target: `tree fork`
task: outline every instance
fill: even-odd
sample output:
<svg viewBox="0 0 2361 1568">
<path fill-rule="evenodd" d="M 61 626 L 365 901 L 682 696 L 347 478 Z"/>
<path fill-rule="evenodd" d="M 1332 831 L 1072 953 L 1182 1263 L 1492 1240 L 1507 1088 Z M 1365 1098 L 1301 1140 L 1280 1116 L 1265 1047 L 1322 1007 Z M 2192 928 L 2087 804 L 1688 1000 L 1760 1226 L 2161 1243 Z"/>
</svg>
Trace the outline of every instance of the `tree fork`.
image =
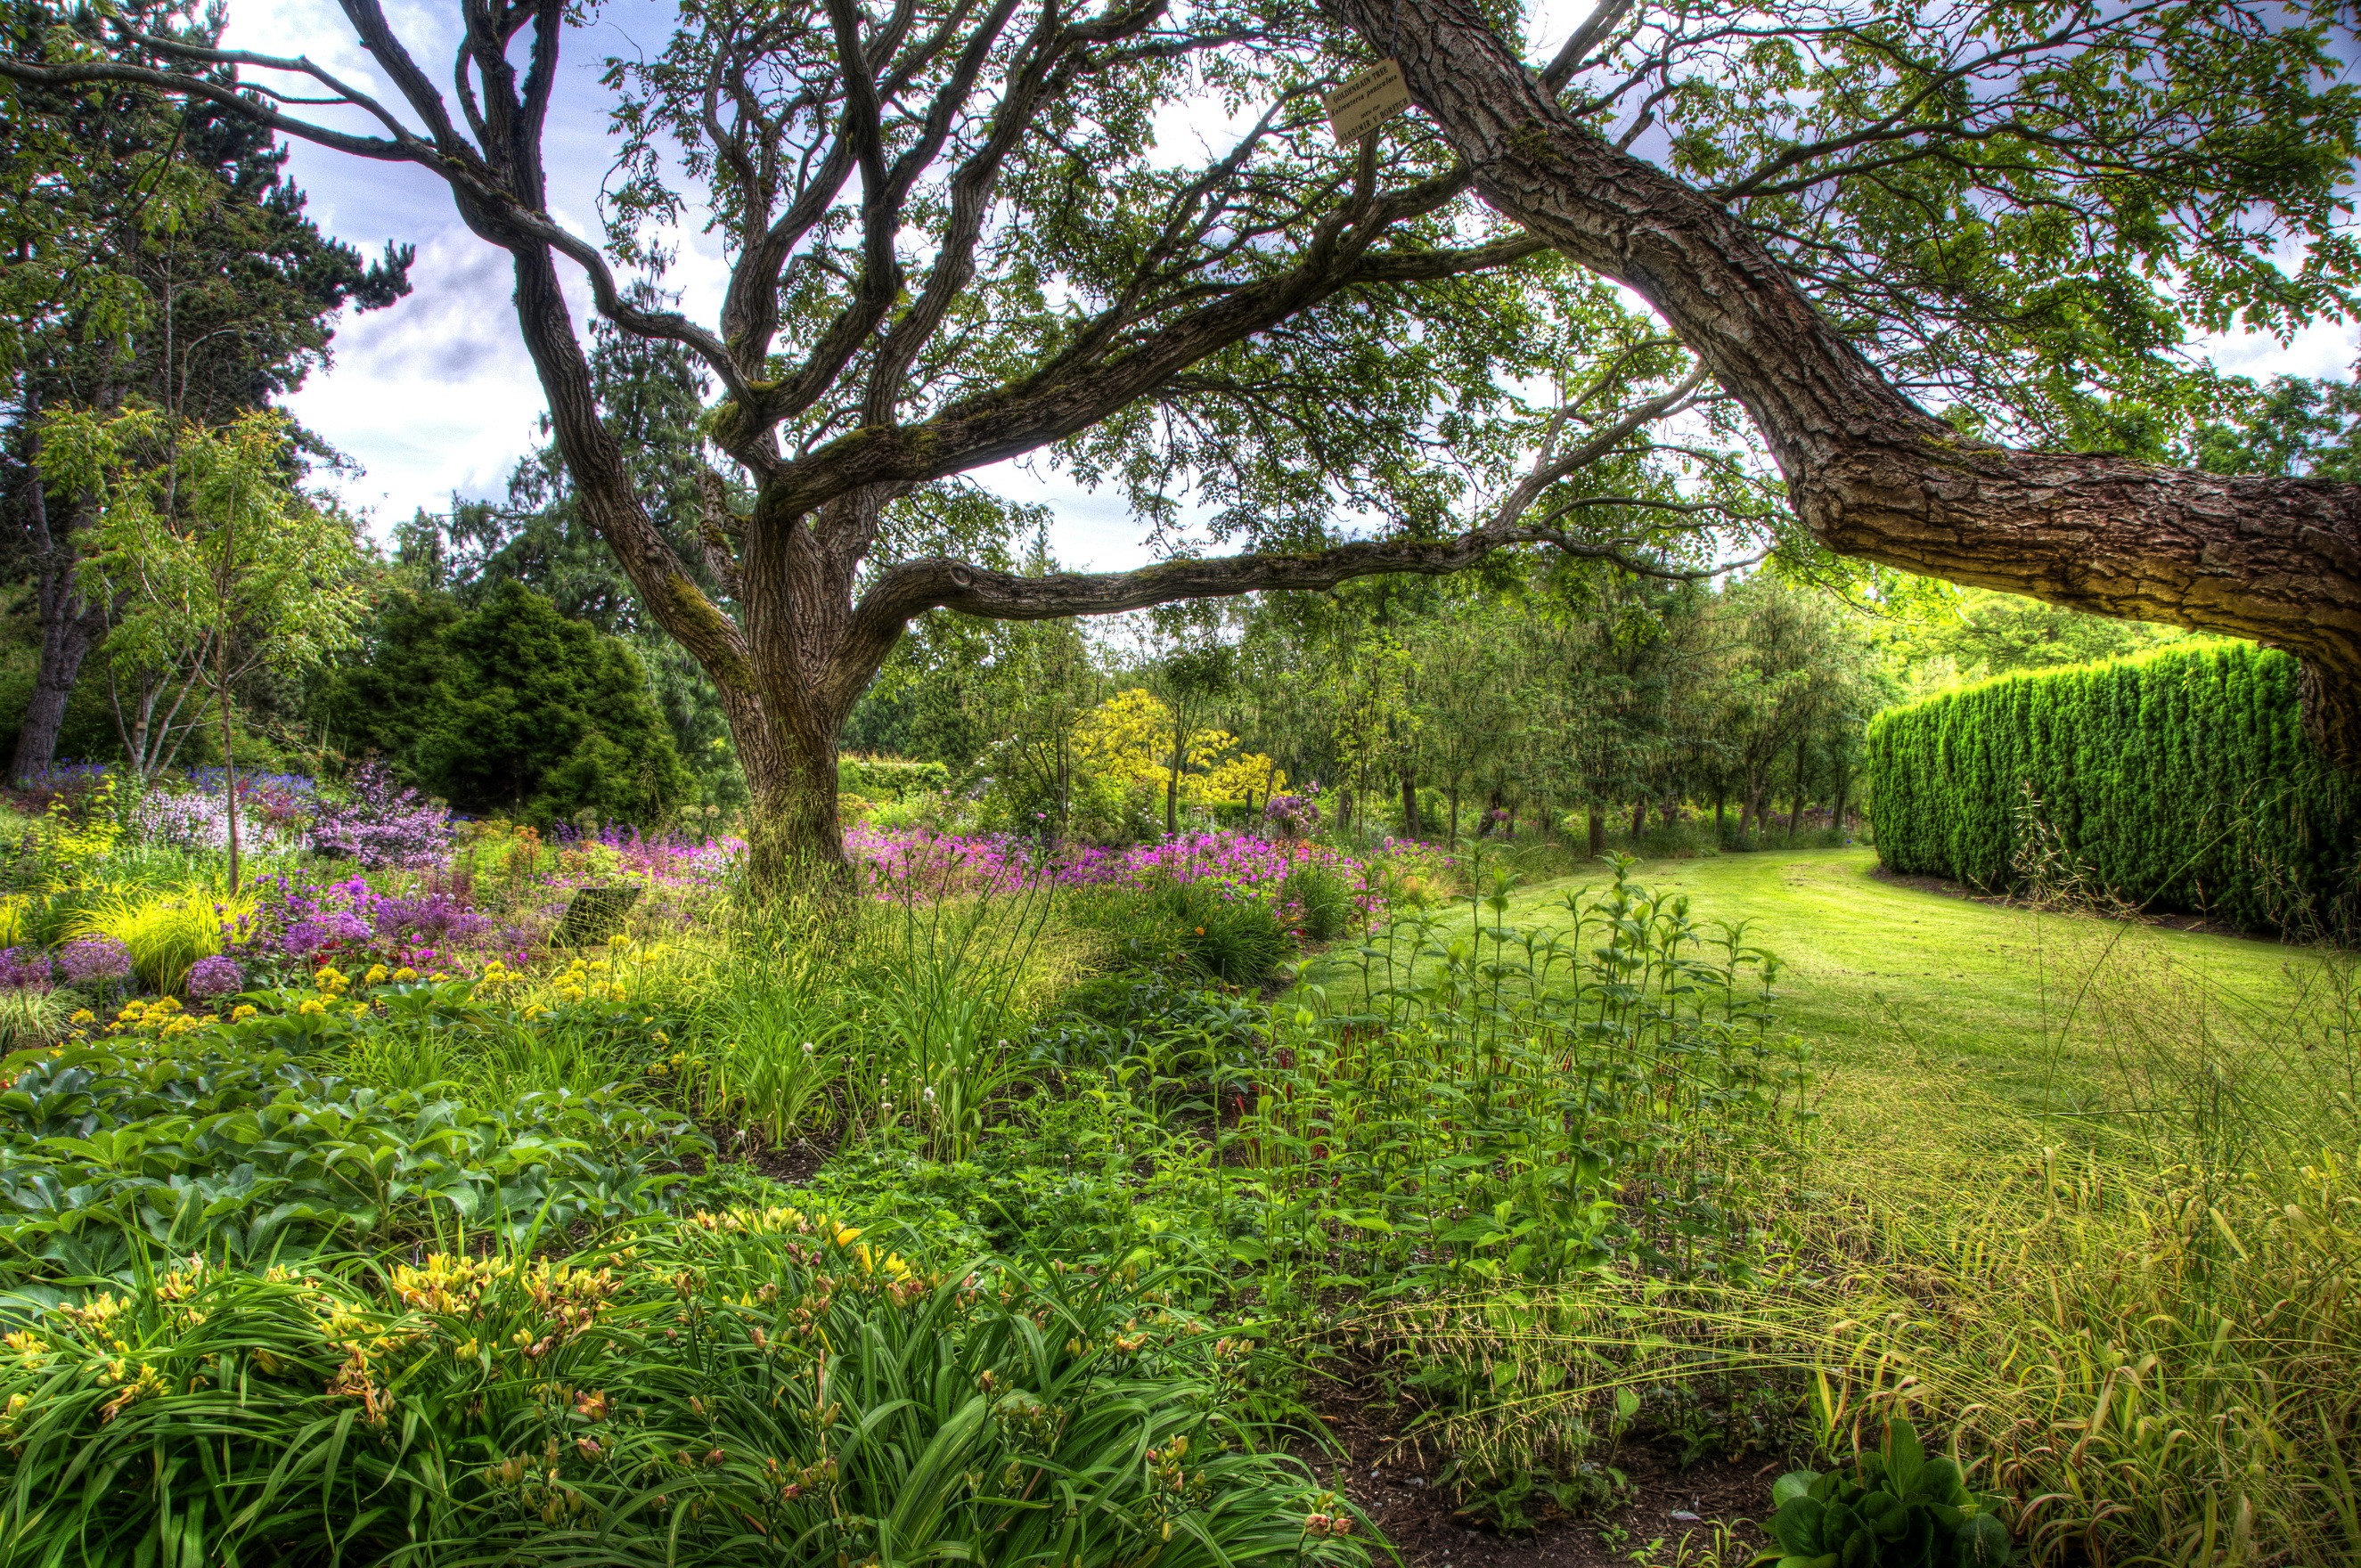
<svg viewBox="0 0 2361 1568">
<path fill-rule="evenodd" d="M 1967 439 L 1910 401 L 1826 321 L 1759 237 L 1728 209 L 1648 162 L 1619 150 L 1578 121 L 1503 42 L 1473 0 L 1429 0 L 1399 30 L 1388 0 L 1323 0 L 1326 8 L 1373 44 L 1393 41 L 1412 97 L 1475 170 L 1477 191 L 1490 204 L 1585 266 L 1641 293 L 1751 413 L 1785 476 L 1798 517 L 1833 552 L 1960 584 L 2023 595 L 2092 613 L 2226 634 L 2284 649 L 2301 659 L 2304 724 L 2328 754 L 2349 766 L 2361 764 L 2361 487 L 2278 477 L 2227 477 L 2102 455 L 2020 452 Z"/>
</svg>

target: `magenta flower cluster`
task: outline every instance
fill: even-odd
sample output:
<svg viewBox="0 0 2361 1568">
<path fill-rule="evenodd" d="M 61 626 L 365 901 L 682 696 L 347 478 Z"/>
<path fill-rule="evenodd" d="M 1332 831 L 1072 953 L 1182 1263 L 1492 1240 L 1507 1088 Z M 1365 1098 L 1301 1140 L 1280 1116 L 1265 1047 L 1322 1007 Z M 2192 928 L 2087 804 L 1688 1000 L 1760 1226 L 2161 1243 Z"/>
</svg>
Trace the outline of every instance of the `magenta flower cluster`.
<svg viewBox="0 0 2361 1568">
<path fill-rule="evenodd" d="M 1227 830 L 1182 835 L 1170 840 L 1115 850 L 1081 845 L 1049 853 L 1028 839 L 882 831 L 857 824 L 846 831 L 847 849 L 863 864 L 880 897 L 927 897 L 962 893 L 1005 893 L 1039 885 L 1144 888 L 1179 882 L 1210 884 L 1231 899 L 1276 903 L 1289 875 L 1306 865 L 1328 871 L 1349 887 L 1365 891 L 1369 882 L 1364 864 L 1334 849 L 1308 842 L 1268 839 L 1249 833 Z M 1371 899 L 1365 893 L 1360 900 L 1366 912 Z"/>
<path fill-rule="evenodd" d="M 443 806 L 400 784 L 383 762 L 373 761 L 362 764 L 346 783 L 343 798 L 320 804 L 312 823 L 314 847 L 324 855 L 356 861 L 363 869 L 419 868 L 435 863 L 449 846 L 449 814 Z"/>
<path fill-rule="evenodd" d="M 127 945 L 117 939 L 102 936 L 81 938 L 63 945 L 55 955 L 57 967 L 70 983 L 83 984 L 110 982 L 129 978 L 133 968 L 132 956 Z"/>
</svg>

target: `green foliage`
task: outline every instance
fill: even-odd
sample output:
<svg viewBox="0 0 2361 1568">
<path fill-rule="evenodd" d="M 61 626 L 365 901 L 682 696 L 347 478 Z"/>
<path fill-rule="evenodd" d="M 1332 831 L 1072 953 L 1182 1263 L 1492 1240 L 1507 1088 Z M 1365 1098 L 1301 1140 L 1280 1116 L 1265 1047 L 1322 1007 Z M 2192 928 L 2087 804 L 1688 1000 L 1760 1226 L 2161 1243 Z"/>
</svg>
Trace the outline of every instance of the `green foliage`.
<svg viewBox="0 0 2361 1568">
<path fill-rule="evenodd" d="M 506 1233 L 649 1213 L 678 1179 L 657 1173 L 675 1156 L 708 1146 L 691 1127 L 630 1095 L 642 1065 L 622 1075 L 552 1084 L 548 1069 L 577 1054 L 580 1022 L 545 1014 L 536 1023 L 468 997 L 465 982 L 417 983 L 383 992 L 384 1011 L 314 999 L 298 1009 L 196 1025 L 170 1002 L 130 1005 L 112 1034 L 21 1061 L 0 1097 L 0 1212 L 6 1213 L 7 1267 L 45 1276 L 68 1264 L 116 1266 L 126 1235 L 146 1236 L 172 1250 L 247 1261 L 327 1244 L 431 1234 L 445 1224 Z M 473 1075 L 497 1093 L 472 1092 L 450 1078 L 383 1088 L 386 1044 L 439 1048 L 438 1065 L 464 1068 L 467 1039 L 482 1053 L 506 1054 L 538 1072 Z"/>
<path fill-rule="evenodd" d="M 1922 695 L 1986 678 L 2134 655 L 2181 640 L 2185 633 L 2164 626 L 2088 614 L 2017 595 L 1943 587 L 1927 596 L 1930 602 L 1910 623 L 1893 652 L 1917 693 Z"/>
<path fill-rule="evenodd" d="M 404 591 L 390 596 L 370 630 L 367 660 L 339 667 L 321 698 L 321 713 L 347 751 L 381 751 L 413 780 L 465 813 L 500 813 L 544 828 L 588 809 L 607 819 L 653 826 L 684 795 L 690 783 L 636 656 L 619 641 L 560 615 L 549 599 L 512 581 L 501 583 L 472 611 L 445 596 Z"/>
<path fill-rule="evenodd" d="M 1351 889 L 1332 868 L 1307 861 L 1289 872 L 1279 890 L 1279 906 L 1283 917 L 1292 917 L 1297 934 L 1312 941 L 1325 942 L 1341 936 L 1353 923 L 1356 914 Z"/>
<path fill-rule="evenodd" d="M 1260 1454 L 1226 1408 L 1230 1342 L 1166 1308 L 1153 1285 L 1051 1270 L 1038 1280 L 994 1269 L 924 1273 L 829 1222 L 774 1209 L 703 1214 L 555 1263 L 505 1252 L 302 1276 L 188 1267 L 27 1311 L 0 1374 L 7 1442 L 0 1552 L 8 1562 L 180 1562 L 201 1542 L 206 1561 L 459 1564 L 884 1562 L 1171 1565 L 1363 1563 L 1343 1508 L 1285 1461 Z"/>
<path fill-rule="evenodd" d="M 2025 857 L 2048 842 L 2106 891 L 2157 908 L 2207 911 L 2246 927 L 2348 932 L 2361 916 L 2361 785 L 2328 766 L 2301 731 L 2296 660 L 2279 652 L 2235 644 L 2160 652 L 2137 660 L 2006 678 L 1882 715 L 1870 728 L 1870 767 L 1880 858 L 1892 869 L 2000 889 L 2022 885 Z"/>
<path fill-rule="evenodd" d="M 894 756 L 840 756 L 838 765 L 840 792 L 874 800 L 898 801 L 913 795 L 939 793 L 950 787 L 950 770 L 939 762 L 919 762 Z"/>
<path fill-rule="evenodd" d="M 1273 975 L 1294 946 L 1276 910 L 1258 900 L 1233 898 L 1210 883 L 1177 880 L 1135 893 L 1110 891 L 1078 904 L 1072 914 L 1078 922 L 1113 935 L 1127 962 L 1135 966 L 1170 969 L 1235 985 L 1256 986 Z"/>
<path fill-rule="evenodd" d="M 1993 1512 L 2002 1499 L 1969 1493 L 1957 1463 L 1946 1457 L 1927 1458 L 1911 1422 L 1897 1418 L 1887 1422 L 1880 1451 L 1858 1454 L 1850 1472 L 1793 1472 L 1781 1476 L 1771 1491 L 1776 1510 L 1767 1528 L 1777 1544 L 1755 1561 L 1783 1568 L 2000 1568 L 2013 1556 L 2009 1532 Z"/>
</svg>

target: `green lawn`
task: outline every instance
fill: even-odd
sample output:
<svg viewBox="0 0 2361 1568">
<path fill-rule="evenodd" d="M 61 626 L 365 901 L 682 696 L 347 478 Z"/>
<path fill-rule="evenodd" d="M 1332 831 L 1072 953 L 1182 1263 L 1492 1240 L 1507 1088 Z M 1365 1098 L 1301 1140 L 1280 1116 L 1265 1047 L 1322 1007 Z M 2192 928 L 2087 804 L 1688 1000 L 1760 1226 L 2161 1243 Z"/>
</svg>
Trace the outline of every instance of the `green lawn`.
<svg viewBox="0 0 2361 1568">
<path fill-rule="evenodd" d="M 2073 1102 L 2085 1070 L 2125 1013 L 2127 989 L 2150 1007 L 2283 1006 L 2317 960 L 2279 944 L 2010 908 L 1896 885 L 1873 878 L 1874 850 L 1857 849 L 1754 853 L 1641 863 L 1631 881 L 1659 894 L 1687 894 L 1693 919 L 1749 923 L 1748 939 L 1782 959 L 1780 1022 L 1816 1043 L 1828 1069 L 1908 1072 L 1923 1081 L 1965 1071 L 1986 1091 L 2029 1102 Z M 1564 923 L 1564 894 L 1612 880 L 1602 867 L 1595 876 L 1559 879 L 1516 891 L 1509 916 L 1511 924 Z"/>
</svg>

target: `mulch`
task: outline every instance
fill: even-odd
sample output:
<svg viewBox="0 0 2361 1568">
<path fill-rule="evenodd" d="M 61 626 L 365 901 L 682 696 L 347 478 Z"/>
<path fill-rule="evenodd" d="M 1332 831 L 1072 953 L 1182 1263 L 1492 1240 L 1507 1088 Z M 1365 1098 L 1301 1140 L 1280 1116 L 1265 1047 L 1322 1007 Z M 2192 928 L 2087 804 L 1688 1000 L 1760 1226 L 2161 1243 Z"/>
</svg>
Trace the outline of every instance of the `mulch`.
<svg viewBox="0 0 2361 1568">
<path fill-rule="evenodd" d="M 1759 1550 L 1768 1540 L 1752 1521 L 1767 1511 L 1770 1486 L 1789 1463 L 1758 1453 L 1738 1461 L 1709 1459 L 1682 1469 L 1672 1455 L 1642 1442 L 1627 1442 L 1609 1461 L 1631 1483 L 1631 1492 L 1597 1517 L 1543 1517 L 1530 1533 L 1505 1533 L 1462 1511 L 1450 1491 L 1431 1475 L 1432 1463 L 1400 1443 L 1403 1410 L 1339 1383 L 1320 1401 L 1319 1417 L 1346 1456 L 1302 1452 L 1322 1481 L 1351 1497 L 1409 1568 L 1628 1568 L 1637 1553 L 1652 1547 L 1674 1562 L 1684 1541 L 1700 1553 L 1715 1542 L 1717 1523 L 1727 1525 L 1744 1546 Z"/>
</svg>

